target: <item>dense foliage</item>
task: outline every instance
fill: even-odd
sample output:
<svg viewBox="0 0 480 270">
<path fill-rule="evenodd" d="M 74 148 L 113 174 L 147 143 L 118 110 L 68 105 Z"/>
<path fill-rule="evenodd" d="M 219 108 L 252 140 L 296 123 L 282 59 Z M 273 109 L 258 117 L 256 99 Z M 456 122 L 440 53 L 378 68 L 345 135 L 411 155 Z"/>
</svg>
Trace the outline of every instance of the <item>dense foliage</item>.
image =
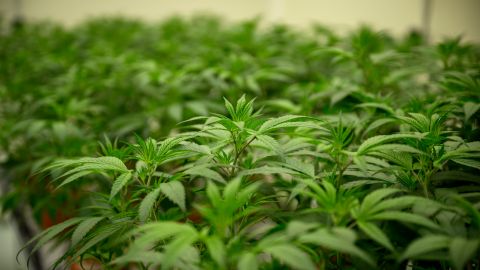
<svg viewBox="0 0 480 270">
<path fill-rule="evenodd" d="M 69 30 L 50 24 L 26 24 L 0 36 L 0 145 L 1 165 L 11 180 L 9 193 L 2 198 L 3 211 L 31 208 L 36 219 L 47 228 L 27 244 L 34 251 L 53 240 L 70 246 L 53 267 L 61 267 L 80 261 L 92 261 L 106 269 L 236 269 L 464 269 L 480 269 L 480 138 L 480 47 L 452 39 L 430 46 L 415 32 L 400 40 L 364 27 L 342 37 L 319 25 L 301 33 L 285 26 L 259 27 L 257 20 L 227 25 L 212 17 L 196 17 L 188 20 L 175 18 L 156 25 L 121 19 L 96 19 Z"/>
</svg>

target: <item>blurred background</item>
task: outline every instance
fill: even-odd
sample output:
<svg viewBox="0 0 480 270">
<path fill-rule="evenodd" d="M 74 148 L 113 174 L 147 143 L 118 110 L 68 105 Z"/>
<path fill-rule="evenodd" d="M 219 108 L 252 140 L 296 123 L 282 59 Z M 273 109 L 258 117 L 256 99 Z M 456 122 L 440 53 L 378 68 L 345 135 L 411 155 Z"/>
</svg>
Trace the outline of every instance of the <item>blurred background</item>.
<svg viewBox="0 0 480 270">
<path fill-rule="evenodd" d="M 323 0 L 174 0 L 81 0 L 0 0 L 0 15 L 8 21 L 21 17 L 27 20 L 49 20 L 71 26 L 90 17 L 109 15 L 118 15 L 138 18 L 148 21 L 157 21 L 175 15 L 190 15 L 202 12 L 217 14 L 229 20 L 240 20 L 260 16 L 265 23 L 277 22 L 284 23 L 298 27 L 306 27 L 315 21 L 334 28 L 338 31 L 347 31 L 361 24 L 366 24 L 378 29 L 385 30 L 394 35 L 402 34 L 411 29 L 423 29 L 428 31 L 432 41 L 437 41 L 447 36 L 463 35 L 464 40 L 480 42 L 480 0 Z"/>
<path fill-rule="evenodd" d="M 230 22 L 259 17 L 264 24 L 278 23 L 287 24 L 297 28 L 305 28 L 314 23 L 320 23 L 330 27 L 340 33 L 352 30 L 363 24 L 369 25 L 375 29 L 386 31 L 394 35 L 404 34 L 413 29 L 424 31 L 433 43 L 447 37 L 462 35 L 464 41 L 480 42 L 480 0 L 291 0 L 137 0 L 133 1 L 121 0 L 0 0 L 0 21 L 7 25 L 18 20 L 33 21 L 42 21 L 46 20 L 62 24 L 68 28 L 93 17 L 106 16 L 120 16 L 136 18 L 146 21 L 159 21 L 175 15 L 189 16 L 200 13 L 219 15 Z M 0 221 L 0 269 L 25 269 L 25 266 L 18 265 L 14 259 L 20 245 L 12 226 L 4 221 Z"/>
</svg>

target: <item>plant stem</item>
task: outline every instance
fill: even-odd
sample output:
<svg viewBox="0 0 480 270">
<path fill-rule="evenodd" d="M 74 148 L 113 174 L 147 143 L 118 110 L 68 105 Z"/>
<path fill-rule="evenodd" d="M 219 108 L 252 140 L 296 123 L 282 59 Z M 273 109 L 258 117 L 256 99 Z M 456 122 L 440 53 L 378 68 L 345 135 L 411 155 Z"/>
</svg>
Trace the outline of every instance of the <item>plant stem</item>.
<svg viewBox="0 0 480 270">
<path fill-rule="evenodd" d="M 351 158 L 350 160 L 339 172 L 338 177 L 337 175 L 336 187 L 339 188 L 341 184 L 342 181 L 341 181 L 343 177 L 343 174 L 348 167 L 352 164 L 353 160 Z"/>
<path fill-rule="evenodd" d="M 237 151 L 234 160 L 233 165 L 230 176 L 231 178 L 234 175 L 236 166 L 240 156 L 245 150 L 253 141 L 255 138 L 256 140 L 256 136 L 253 136 L 246 144 L 242 146 L 238 152 Z"/>
</svg>

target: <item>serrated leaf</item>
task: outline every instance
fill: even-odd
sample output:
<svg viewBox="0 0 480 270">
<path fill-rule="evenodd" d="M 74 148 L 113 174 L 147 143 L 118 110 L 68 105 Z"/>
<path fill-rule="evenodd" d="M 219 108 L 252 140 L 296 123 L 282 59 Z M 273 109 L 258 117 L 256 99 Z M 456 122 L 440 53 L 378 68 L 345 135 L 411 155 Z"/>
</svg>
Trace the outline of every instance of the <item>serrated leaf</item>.
<svg viewBox="0 0 480 270">
<path fill-rule="evenodd" d="M 83 254 L 89 249 L 98 243 L 109 237 L 120 230 L 125 225 L 121 223 L 115 223 L 117 224 L 112 224 L 106 225 L 97 230 L 94 235 L 91 236 L 84 245 L 81 246 L 72 256 L 72 258 L 77 258 L 81 255 Z"/>
<path fill-rule="evenodd" d="M 232 203 L 234 202 L 236 198 L 240 188 L 241 184 L 241 178 L 235 178 L 235 179 L 229 182 L 226 186 L 223 191 L 223 196 L 227 204 Z"/>
<path fill-rule="evenodd" d="M 356 107 L 367 108 L 374 108 L 383 110 L 391 115 L 395 115 L 395 113 L 394 109 L 387 105 L 382 103 L 369 102 L 365 102 L 358 105 L 356 105 Z"/>
<path fill-rule="evenodd" d="M 315 244 L 334 250 L 350 254 L 358 257 L 372 266 L 376 265 L 374 261 L 367 253 L 355 246 L 354 241 L 355 239 L 351 237 L 355 235 L 353 233 L 351 230 L 342 228 L 338 234 L 333 230 L 330 231 L 326 229 L 322 228 L 314 232 L 301 235 L 298 240 L 303 243 L 310 243 Z M 342 230 L 346 230 L 350 232 L 349 234 L 345 234 Z"/>
<path fill-rule="evenodd" d="M 188 250 L 191 246 L 198 238 L 198 234 L 194 231 L 184 231 L 183 233 L 176 236 L 175 239 L 165 246 L 164 251 L 164 255 L 165 255 L 164 259 L 161 264 L 163 269 L 169 269 L 173 266 L 177 264 L 178 261 L 181 257 L 184 251 Z"/>
<path fill-rule="evenodd" d="M 211 151 L 209 147 L 206 145 L 201 145 L 191 142 L 189 142 L 185 141 L 181 143 L 181 148 L 189 151 L 203 154 L 207 155 L 211 155 Z"/>
<path fill-rule="evenodd" d="M 395 120 L 394 119 L 386 118 L 382 118 L 374 121 L 365 129 L 364 134 L 367 134 L 372 131 L 384 125 L 395 122 Z"/>
<path fill-rule="evenodd" d="M 66 229 L 79 223 L 86 219 L 84 218 L 73 218 L 68 220 L 61 223 L 55 225 L 47 229 L 36 236 L 27 242 L 20 250 L 17 255 L 18 256 L 22 251 L 35 242 L 37 242 L 33 248 L 32 249 L 32 254 L 36 251 L 42 246 L 44 245 Z"/>
<path fill-rule="evenodd" d="M 115 157 L 111 156 L 102 156 L 104 157 L 90 158 L 82 158 L 77 160 L 77 162 L 91 164 L 95 164 L 104 166 L 112 169 L 113 170 L 120 171 L 124 172 L 128 170 L 124 163 L 119 159 Z"/>
<path fill-rule="evenodd" d="M 476 230 L 480 229 L 480 211 L 472 204 L 464 198 L 458 195 L 452 195 L 452 198 L 457 202 L 458 206 L 459 206 L 465 210 L 471 218 L 471 223 Z"/>
<path fill-rule="evenodd" d="M 134 252 L 130 251 L 111 261 L 112 264 L 123 264 L 135 262 L 140 262 L 146 264 L 150 264 L 161 263 L 164 259 L 164 255 L 159 252 L 154 251 L 150 251 Z"/>
<path fill-rule="evenodd" d="M 276 118 L 273 118 L 268 120 L 262 124 L 258 131 L 259 134 L 264 134 L 272 131 L 278 128 L 280 128 L 279 125 L 288 122 L 300 119 L 305 118 L 304 116 L 292 115 L 287 115 Z"/>
<path fill-rule="evenodd" d="M 117 168 L 107 164 L 87 163 L 82 165 L 81 165 L 70 170 L 66 172 L 62 175 L 59 177 L 65 177 L 65 176 L 74 174 L 78 172 L 87 171 L 89 171 L 91 173 L 95 171 L 106 171 L 110 170 L 115 171 L 116 169 Z"/>
<path fill-rule="evenodd" d="M 251 169 L 241 171 L 240 175 L 245 176 L 245 175 L 262 174 L 280 174 L 284 173 L 287 174 L 298 175 L 299 173 L 293 170 L 287 168 L 281 167 L 262 166 L 262 167 Z"/>
<path fill-rule="evenodd" d="M 71 175 L 65 179 L 64 180 L 60 185 L 55 188 L 58 189 L 64 186 L 65 185 L 70 183 L 78 179 L 91 173 L 93 173 L 90 171 L 82 171 L 75 173 Z"/>
<path fill-rule="evenodd" d="M 382 144 L 381 146 L 374 150 L 376 151 L 393 150 L 399 152 L 403 152 L 417 154 L 421 154 L 425 155 L 427 154 L 423 152 L 416 148 L 412 147 L 408 145 L 402 144 Z"/>
<path fill-rule="evenodd" d="M 151 245 L 155 243 L 166 239 L 173 236 L 180 235 L 185 233 L 190 234 L 197 232 L 191 225 L 170 221 L 159 221 L 153 222 L 142 225 L 135 230 L 135 232 L 141 234 L 135 241 L 132 247 L 132 252 L 139 251 L 143 251 L 151 248 Z"/>
<path fill-rule="evenodd" d="M 377 204 L 383 199 L 386 197 L 396 193 L 400 192 L 400 190 L 391 188 L 382 188 L 384 189 L 379 189 L 374 191 L 366 196 L 363 201 L 361 207 L 361 212 L 363 213 L 367 213 Z"/>
<path fill-rule="evenodd" d="M 269 253 L 274 257 L 285 264 L 294 269 L 307 270 L 315 270 L 316 268 L 309 256 L 305 252 L 294 246 L 290 244 L 282 244 L 268 247 L 263 250 L 268 253 Z"/>
<path fill-rule="evenodd" d="M 72 235 L 71 242 L 72 240 L 72 246 L 77 245 L 93 227 L 102 220 L 105 218 L 103 217 L 93 217 L 85 220 L 80 223 L 74 231 Z"/>
<path fill-rule="evenodd" d="M 298 221 L 292 221 L 288 224 L 287 229 L 287 231 L 286 232 L 288 236 L 293 238 L 294 237 L 301 235 L 314 228 L 318 226 L 316 223 L 309 223 Z"/>
<path fill-rule="evenodd" d="M 282 151 L 280 145 L 275 139 L 270 136 L 266 135 L 257 135 L 256 137 L 265 147 L 271 151 L 272 151 L 278 155 L 282 155 Z"/>
<path fill-rule="evenodd" d="M 206 193 L 208 197 L 212 204 L 212 205 L 217 206 L 221 204 L 222 204 L 223 201 L 218 188 L 213 182 L 209 181 L 207 185 Z"/>
<path fill-rule="evenodd" d="M 410 244 L 404 252 L 400 258 L 401 260 L 408 259 L 412 259 L 436 250 L 447 248 L 449 244 L 449 239 L 447 236 L 439 235 L 430 235 L 417 239 Z"/>
<path fill-rule="evenodd" d="M 462 165 L 474 168 L 480 170 L 480 161 L 475 160 L 471 159 L 464 159 L 456 158 L 451 160 L 454 161 L 454 162 Z"/>
<path fill-rule="evenodd" d="M 424 226 L 435 230 L 439 230 L 442 228 L 441 227 L 429 219 L 422 216 L 406 212 L 396 211 L 387 211 L 389 212 L 384 212 L 376 214 L 370 217 L 368 217 L 372 220 L 398 220 L 396 221 L 411 223 Z"/>
<path fill-rule="evenodd" d="M 355 89 L 345 89 L 343 90 L 337 91 L 333 92 L 333 93 L 330 98 L 330 106 L 333 106 L 347 97 L 354 92 L 355 92 Z"/>
<path fill-rule="evenodd" d="M 173 181 L 169 182 L 160 184 L 160 190 L 166 197 L 179 206 L 181 210 L 185 212 L 186 211 L 185 194 L 185 190 L 183 185 L 178 181 Z"/>
<path fill-rule="evenodd" d="M 394 248 L 392 244 L 387 236 L 379 227 L 374 224 L 370 222 L 357 221 L 357 223 L 362 231 L 375 241 L 385 247 L 391 251 L 394 251 Z"/>
<path fill-rule="evenodd" d="M 403 116 L 398 116 L 399 119 L 408 124 L 420 132 L 428 132 L 430 128 L 430 119 L 425 116 L 425 115 L 418 113 L 409 113 L 409 117 Z"/>
<path fill-rule="evenodd" d="M 127 184 L 130 179 L 131 179 L 132 175 L 130 172 L 129 172 L 121 174 L 114 182 L 113 182 L 110 194 L 110 196 L 109 200 L 112 200 L 117 193 Z"/>
<path fill-rule="evenodd" d="M 431 204 L 436 202 L 422 197 L 405 195 L 396 198 L 392 198 L 387 200 L 383 200 L 379 203 L 375 204 L 370 210 L 371 213 L 383 211 L 389 209 L 400 209 L 404 208 L 409 207 L 415 204 L 424 205 Z M 439 207 L 441 206 L 439 203 Z"/>
<path fill-rule="evenodd" d="M 464 111 L 465 115 L 465 121 L 468 121 L 471 117 L 473 115 L 480 109 L 480 103 L 466 102 L 465 102 L 463 106 Z"/>
<path fill-rule="evenodd" d="M 149 193 L 142 201 L 139 208 L 139 219 L 142 223 L 146 222 L 150 214 L 155 202 L 157 199 L 160 193 L 161 188 L 157 188 Z"/>
<path fill-rule="evenodd" d="M 378 135 L 370 138 L 366 140 L 361 144 L 357 150 L 356 155 L 364 155 L 376 148 L 388 142 L 406 138 L 418 138 L 422 137 L 420 135 L 410 134 L 393 134 L 391 135 Z M 377 149 L 380 150 L 382 149 Z"/>
<path fill-rule="evenodd" d="M 226 260 L 226 248 L 224 244 L 220 238 L 218 236 L 214 235 L 207 238 L 205 241 L 208 251 L 213 260 L 217 263 L 220 268 L 224 267 L 226 263 L 225 258 Z"/>
<path fill-rule="evenodd" d="M 221 183 L 226 183 L 226 182 L 221 175 L 217 172 L 209 168 L 208 165 L 199 165 L 188 169 L 183 172 L 184 174 L 189 175 L 193 175 L 205 177 L 205 178 L 214 180 Z"/>
<path fill-rule="evenodd" d="M 238 270 L 258 270 L 258 265 L 257 260 L 255 254 L 251 253 L 252 252 L 249 252 L 242 254 L 238 262 Z"/>
<path fill-rule="evenodd" d="M 456 269 L 460 270 L 463 269 L 467 261 L 473 257 L 477 250 L 479 245 L 479 239 L 471 239 L 471 240 L 460 237 L 454 237 L 450 243 L 449 248 L 449 252 L 450 258 L 454 265 Z"/>
<path fill-rule="evenodd" d="M 299 159 L 295 158 L 287 158 L 289 157 L 285 158 L 285 163 L 284 165 L 291 169 L 295 170 L 304 174 L 310 177 L 311 178 L 315 178 L 315 173 L 313 164 L 307 163 L 304 162 Z"/>
</svg>

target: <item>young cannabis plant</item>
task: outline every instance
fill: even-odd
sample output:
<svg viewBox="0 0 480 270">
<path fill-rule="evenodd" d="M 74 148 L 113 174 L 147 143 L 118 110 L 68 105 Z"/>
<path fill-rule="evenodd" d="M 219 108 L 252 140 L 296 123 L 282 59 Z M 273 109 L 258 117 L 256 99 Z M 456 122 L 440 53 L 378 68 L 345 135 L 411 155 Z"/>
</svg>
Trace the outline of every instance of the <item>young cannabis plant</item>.
<svg viewBox="0 0 480 270">
<path fill-rule="evenodd" d="M 477 157 L 478 148 L 472 143 L 448 144 L 441 131 L 443 121 L 434 115 L 430 120 L 420 113 L 398 118 L 414 130 L 388 135 L 379 135 L 357 142 L 351 127 L 341 121 L 333 122 L 297 115 L 289 115 L 267 119 L 253 109 L 253 100 L 248 101 L 243 95 L 234 106 L 226 99 L 225 106 L 230 116 L 217 115 L 195 118 L 183 124 L 186 131 L 160 141 L 137 138 L 137 142 L 115 151 L 109 141 L 102 147 L 103 151 L 117 156 L 60 160 L 45 168 L 44 172 L 53 174 L 61 181 L 58 189 L 81 180 L 109 184 L 109 190 L 98 189 L 98 194 L 81 215 L 48 229 L 28 243 L 34 245 L 33 251 L 54 238 L 63 239 L 70 238 L 71 246 L 53 267 L 92 257 L 107 268 L 119 268 L 130 263 L 141 269 L 269 269 L 284 267 L 296 269 L 310 269 L 352 266 L 357 268 L 394 266 L 399 268 L 407 260 L 426 258 L 433 252 L 448 252 L 445 258 L 459 269 L 473 258 L 480 242 L 478 238 L 471 238 L 479 229 L 466 227 L 470 221 L 477 225 L 478 209 L 459 196 L 435 194 L 438 200 L 432 200 L 429 192 L 419 196 L 402 187 L 401 173 L 416 175 L 415 181 L 426 181 L 443 168 L 448 159 L 467 166 L 473 165 L 468 160 Z M 405 236 L 390 234 L 395 228 L 407 232 Z M 468 246 L 472 251 L 462 257 L 459 250 Z M 450 147 L 447 153 L 437 150 L 445 143 Z M 462 236 L 453 233 L 463 226 Z M 425 151 L 437 151 L 440 155 L 426 154 Z"/>
</svg>

